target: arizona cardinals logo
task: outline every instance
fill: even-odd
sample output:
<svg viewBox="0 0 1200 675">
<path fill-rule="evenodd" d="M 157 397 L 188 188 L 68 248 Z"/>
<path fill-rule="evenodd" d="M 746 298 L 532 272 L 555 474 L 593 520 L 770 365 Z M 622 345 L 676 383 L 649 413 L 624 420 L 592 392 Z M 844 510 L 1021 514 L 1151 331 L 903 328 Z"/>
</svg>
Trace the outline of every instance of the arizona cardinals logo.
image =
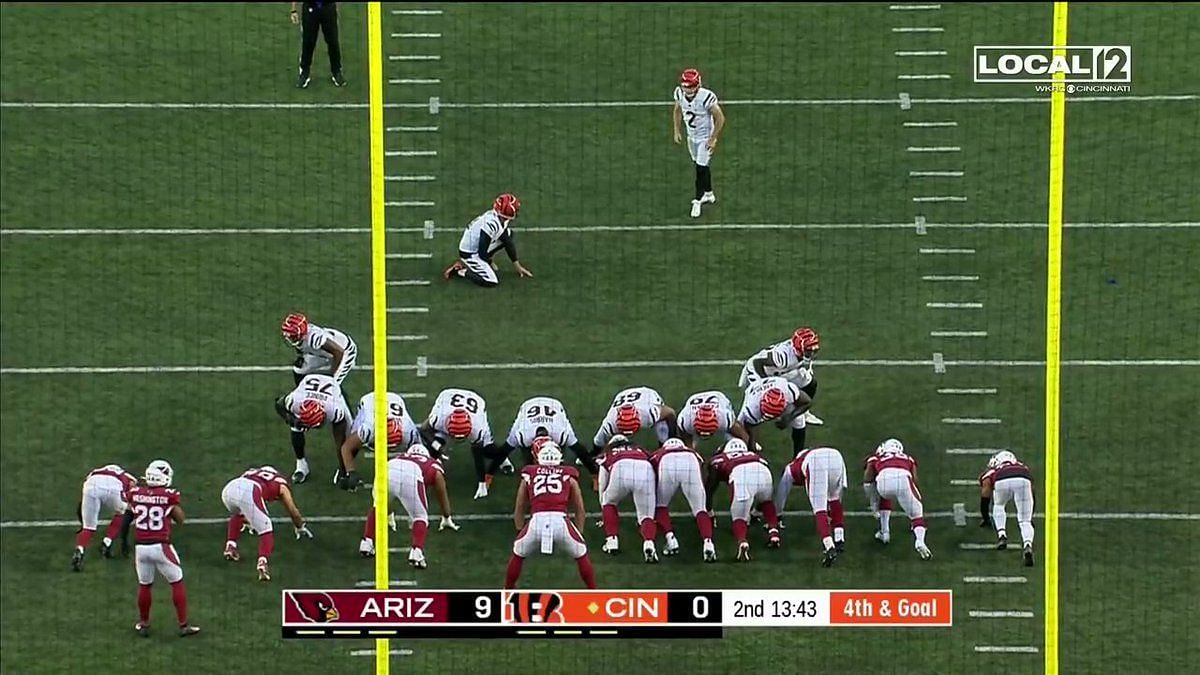
<svg viewBox="0 0 1200 675">
<path fill-rule="evenodd" d="M 511 593 L 507 602 L 508 621 L 520 623 L 564 623 L 565 619 L 561 611 L 563 601 L 560 595 L 556 593 Z"/>
<path fill-rule="evenodd" d="M 326 623 L 338 620 L 340 615 L 331 596 L 324 592 L 293 592 L 288 594 L 295 606 L 307 621 L 315 623 Z"/>
</svg>

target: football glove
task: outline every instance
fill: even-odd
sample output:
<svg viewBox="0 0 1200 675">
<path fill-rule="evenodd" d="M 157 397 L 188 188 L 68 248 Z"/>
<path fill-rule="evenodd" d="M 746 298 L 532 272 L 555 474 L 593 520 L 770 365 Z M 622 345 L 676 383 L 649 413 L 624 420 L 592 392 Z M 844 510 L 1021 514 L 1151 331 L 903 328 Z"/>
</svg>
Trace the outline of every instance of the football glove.
<svg viewBox="0 0 1200 675">
<path fill-rule="evenodd" d="M 452 516 L 442 516 L 439 526 L 439 531 L 442 531 L 448 528 L 454 531 L 460 531 L 460 526 L 454 522 Z"/>
<path fill-rule="evenodd" d="M 295 530 L 296 539 L 299 540 L 305 537 L 311 539 L 315 538 L 312 532 L 308 527 L 306 522 L 302 522 Z"/>
</svg>

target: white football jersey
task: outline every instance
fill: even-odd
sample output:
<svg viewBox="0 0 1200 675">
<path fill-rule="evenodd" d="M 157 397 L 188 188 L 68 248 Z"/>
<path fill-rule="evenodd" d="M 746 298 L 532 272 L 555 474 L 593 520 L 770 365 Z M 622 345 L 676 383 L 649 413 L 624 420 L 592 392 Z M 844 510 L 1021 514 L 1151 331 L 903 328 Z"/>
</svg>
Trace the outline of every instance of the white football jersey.
<svg viewBox="0 0 1200 675">
<path fill-rule="evenodd" d="M 769 390 L 775 388 L 782 390 L 786 401 L 786 406 L 780 417 L 787 417 L 794 411 L 796 401 L 803 393 L 795 383 L 781 377 L 769 377 L 756 381 L 747 389 L 743 403 L 738 415 L 739 421 L 745 425 L 758 425 L 771 418 L 765 417 L 762 412 L 761 405 L 763 395 Z"/>
<path fill-rule="evenodd" d="M 285 400 L 285 406 L 294 415 L 298 415 L 302 404 L 307 400 L 315 400 L 321 403 L 324 408 L 326 416 L 325 424 L 336 424 L 346 422 L 350 416 L 349 409 L 343 398 L 340 387 L 332 377 L 320 374 L 310 374 L 304 376 L 292 392 L 288 394 Z"/>
<path fill-rule="evenodd" d="M 743 386 L 759 378 L 754 370 L 753 362 L 759 359 L 765 358 L 769 361 L 764 369 L 766 377 L 782 376 L 787 378 L 801 387 L 807 386 L 812 379 L 812 360 L 797 355 L 790 340 L 786 340 L 762 349 L 748 359 L 743 369 Z"/>
<path fill-rule="evenodd" d="M 549 433 L 549 437 L 562 448 L 567 448 L 578 443 L 577 437 L 563 405 L 559 400 L 549 397 L 533 397 L 522 403 L 507 438 L 507 444 L 512 447 L 530 448 L 539 427 L 544 427 Z"/>
<path fill-rule="evenodd" d="M 486 412 L 486 404 L 482 396 L 470 390 L 455 388 L 449 388 L 442 391 L 435 400 L 428 419 L 430 425 L 442 438 L 449 438 L 449 433 L 446 426 L 451 414 L 458 408 L 463 408 L 470 415 L 472 430 L 467 439 L 473 444 L 489 445 L 493 441 Z"/>
<path fill-rule="evenodd" d="M 714 390 L 695 393 L 688 398 L 683 408 L 679 413 L 678 423 L 681 428 L 691 434 L 696 434 L 694 423 L 697 411 L 704 405 L 711 405 L 715 408 L 719 424 L 718 433 L 728 433 L 736 420 L 731 401 L 724 393 Z"/>
<path fill-rule="evenodd" d="M 401 395 L 388 391 L 386 395 L 387 405 L 387 418 L 400 420 L 404 436 L 400 447 L 406 448 L 421 442 L 417 427 L 409 413 L 405 402 Z M 375 427 L 375 394 L 371 391 L 361 398 L 351 426 L 351 432 L 358 436 L 364 445 L 373 446 Z"/>
<path fill-rule="evenodd" d="M 347 350 L 354 344 L 352 339 L 346 334 L 339 330 L 332 328 L 324 328 L 310 323 L 308 333 L 297 348 L 303 353 L 317 355 L 325 355 L 329 354 L 324 349 L 327 343 L 335 344 L 343 350 Z"/>
<path fill-rule="evenodd" d="M 502 246 L 499 240 L 509 226 L 494 210 L 488 210 L 473 220 L 466 228 L 460 240 L 459 251 L 466 254 L 474 254 L 478 253 L 481 233 L 486 233 L 490 240 L 489 253 L 496 251 Z"/>
<path fill-rule="evenodd" d="M 620 391 L 614 399 L 606 416 L 594 438 L 594 444 L 598 446 L 604 445 L 617 433 L 616 422 L 619 408 L 626 404 L 631 404 L 638 411 L 642 429 L 650 428 L 660 420 L 663 401 L 658 392 L 648 387 L 633 387 Z"/>
<path fill-rule="evenodd" d="M 676 87 L 673 98 L 680 108 L 684 125 L 687 130 L 688 137 L 695 139 L 707 139 L 713 131 L 713 120 L 712 109 L 718 102 L 716 94 L 710 90 L 703 87 L 698 88 L 697 93 L 689 101 L 681 87 Z"/>
</svg>

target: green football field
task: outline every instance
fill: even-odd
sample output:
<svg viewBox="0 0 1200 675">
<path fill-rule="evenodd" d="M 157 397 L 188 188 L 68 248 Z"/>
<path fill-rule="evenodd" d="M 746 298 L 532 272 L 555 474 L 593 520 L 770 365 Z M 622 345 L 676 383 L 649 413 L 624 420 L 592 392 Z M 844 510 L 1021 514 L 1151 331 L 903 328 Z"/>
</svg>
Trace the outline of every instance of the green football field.
<svg viewBox="0 0 1200 675">
<path fill-rule="evenodd" d="M 675 518 L 684 553 L 653 566 L 641 562 L 632 518 L 622 519 L 622 556 L 604 557 L 598 528 L 585 531 L 601 588 L 931 588 L 955 592 L 952 629 L 732 629 L 721 642 L 392 640 L 395 672 L 913 672 L 1040 672 L 1045 650 L 1041 505 L 1035 567 L 1022 567 L 1018 545 L 999 553 L 978 521 L 977 477 L 992 451 L 1008 447 L 1043 477 L 1049 102 L 1032 84 L 973 84 L 971 46 L 1051 44 L 1051 4 L 900 5 L 394 4 L 383 5 L 390 384 L 422 416 L 442 387 L 470 387 L 486 397 L 494 435 L 504 437 L 521 400 L 543 393 L 563 400 L 581 437 L 590 439 L 616 391 L 648 384 L 678 407 L 689 393 L 718 387 L 738 402 L 737 374 L 748 355 L 808 324 L 822 335 L 812 443 L 840 448 L 852 470 L 885 437 L 898 436 L 919 460 L 933 561 L 919 561 L 898 514 L 890 547 L 877 545 L 863 492 L 850 480 L 847 554 L 824 570 L 803 494 L 792 493 L 783 549 L 769 551 L 753 527 L 754 561 L 736 564 L 726 516 L 717 525 L 718 564 L 703 565 L 691 518 Z M 356 555 L 370 493 L 334 489 L 332 442 L 323 430 L 308 435 L 314 477 L 295 492 L 317 538 L 298 543 L 281 524 L 269 584 L 257 583 L 252 562 L 224 562 L 221 487 L 249 466 L 293 467 L 287 432 L 271 405 L 293 382 L 278 322 L 293 310 L 355 337 L 361 366 L 345 383 L 352 403 L 372 386 L 370 214 L 366 6 L 339 8 L 347 88 L 330 84 L 325 46 L 319 42 L 309 89 L 293 88 L 299 38 L 283 4 L 0 4 L 0 9 L 0 538 L 0 669 L 7 673 L 122 672 L 146 666 L 209 674 L 251 668 L 301 673 L 369 671 L 374 642 L 281 640 L 280 588 L 342 588 L 373 581 L 374 563 Z M 1176 673 L 1200 659 L 1194 447 L 1189 431 L 1200 397 L 1200 69 L 1193 55 L 1200 5 L 1071 5 L 1070 44 L 1133 46 L 1132 90 L 1069 95 L 1066 118 L 1060 559 L 1059 568 L 1061 672 Z M 91 468 L 114 462 L 136 472 L 159 456 L 172 462 L 190 522 L 176 531 L 198 637 L 179 642 L 166 583 L 155 584 L 154 637 L 138 640 L 133 565 L 90 552 L 82 574 L 69 571 L 80 482 Z M 459 533 L 431 532 L 423 572 L 393 552 L 392 580 L 429 589 L 500 587 L 510 550 L 513 478 L 497 477 L 490 498 L 476 502 L 469 450 L 456 448 L 447 469 Z M 680 69 L 699 67 L 729 119 L 712 165 L 718 202 L 691 220 L 692 170 L 685 149 L 671 144 L 670 96 Z M 522 198 L 516 241 L 535 279 L 517 279 L 504 259 L 495 290 L 441 281 L 463 227 L 505 190 Z M 569 559 L 530 559 L 522 588 L 577 588 L 580 582 Z M 790 439 L 770 428 L 762 442 L 776 472 L 789 459 Z"/>
</svg>

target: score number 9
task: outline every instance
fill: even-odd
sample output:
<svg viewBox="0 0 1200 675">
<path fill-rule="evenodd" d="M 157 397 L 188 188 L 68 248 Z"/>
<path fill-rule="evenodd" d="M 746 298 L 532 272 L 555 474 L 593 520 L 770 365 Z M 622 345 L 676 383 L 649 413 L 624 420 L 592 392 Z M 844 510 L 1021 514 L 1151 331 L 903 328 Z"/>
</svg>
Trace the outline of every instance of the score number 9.
<svg viewBox="0 0 1200 675">
<path fill-rule="evenodd" d="M 480 595 L 476 597 L 475 604 L 475 611 L 478 619 L 486 619 L 490 617 L 492 613 L 492 604 L 491 597 L 487 595 Z"/>
</svg>

